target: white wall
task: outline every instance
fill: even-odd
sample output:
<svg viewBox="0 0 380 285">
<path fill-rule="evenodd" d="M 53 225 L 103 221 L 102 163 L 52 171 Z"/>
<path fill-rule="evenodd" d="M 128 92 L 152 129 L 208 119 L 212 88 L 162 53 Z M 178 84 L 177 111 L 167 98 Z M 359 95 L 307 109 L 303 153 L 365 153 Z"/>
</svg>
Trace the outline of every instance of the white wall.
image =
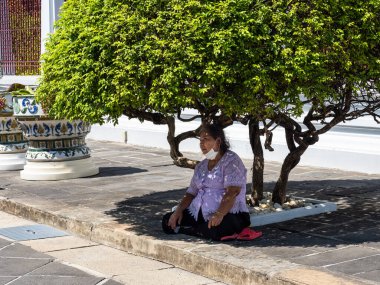
<svg viewBox="0 0 380 285">
<path fill-rule="evenodd" d="M 305 165 L 340 169 L 344 170 L 355 171 L 373 174 L 380 174 L 380 128 L 369 118 L 360 118 L 353 122 L 338 127 L 325 134 L 321 135 L 319 142 L 309 148 L 302 157 L 300 165 Z M 110 124 L 106 124 L 102 126 L 94 125 L 91 132 L 87 137 L 98 140 L 106 140 L 122 142 L 126 142 L 129 144 L 170 149 L 166 139 L 167 133 L 167 125 L 154 125 L 150 122 L 141 123 L 136 119 L 129 120 L 127 117 L 121 117 L 117 126 Z M 226 132 L 231 144 L 231 149 L 235 151 L 244 158 L 249 159 L 253 157 L 249 142 L 248 131 L 248 127 L 241 124 L 235 123 L 234 125 L 227 128 Z M 288 152 L 283 129 L 278 128 L 273 133 L 272 147 L 276 150 L 272 152 L 265 150 L 264 154 L 267 161 L 282 161 Z M 200 158 L 200 154 L 198 146 L 199 142 L 195 139 L 183 141 L 180 146 L 180 150 L 194 152 L 194 158 Z M 184 131 L 194 129 L 199 126 L 199 122 L 193 122 L 185 123 L 178 121 L 176 123 L 176 133 L 178 134 Z"/>
</svg>

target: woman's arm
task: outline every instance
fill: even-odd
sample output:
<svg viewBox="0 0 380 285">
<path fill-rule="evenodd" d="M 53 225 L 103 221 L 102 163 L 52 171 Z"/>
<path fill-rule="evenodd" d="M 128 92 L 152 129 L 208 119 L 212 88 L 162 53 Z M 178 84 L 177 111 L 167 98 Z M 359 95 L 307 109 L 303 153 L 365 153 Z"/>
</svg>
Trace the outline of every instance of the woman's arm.
<svg viewBox="0 0 380 285">
<path fill-rule="evenodd" d="M 182 219 L 183 213 L 183 211 L 187 208 L 188 208 L 192 201 L 192 200 L 196 197 L 189 193 L 186 193 L 179 204 L 176 209 L 173 213 L 169 219 L 168 224 L 172 229 L 175 229 L 177 226 L 177 224 L 180 224 Z"/>
<path fill-rule="evenodd" d="M 237 186 L 231 186 L 227 187 L 226 192 L 223 197 L 220 205 L 218 209 L 213 215 L 209 221 L 208 226 L 210 228 L 214 226 L 218 226 L 222 221 L 224 216 L 228 213 L 233 206 L 235 202 L 236 198 L 239 194 L 241 189 L 241 187 Z"/>
<path fill-rule="evenodd" d="M 195 197 L 195 196 L 189 193 L 185 193 L 185 194 L 181 201 L 178 205 L 176 209 L 177 212 L 177 210 L 182 212 L 187 208 L 188 208 L 192 201 Z"/>
</svg>

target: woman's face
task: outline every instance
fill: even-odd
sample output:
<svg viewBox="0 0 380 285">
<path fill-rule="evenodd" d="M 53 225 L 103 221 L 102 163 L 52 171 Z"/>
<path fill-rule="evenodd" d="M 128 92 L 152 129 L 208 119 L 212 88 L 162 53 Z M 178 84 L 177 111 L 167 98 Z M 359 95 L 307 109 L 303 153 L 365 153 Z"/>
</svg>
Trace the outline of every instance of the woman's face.
<svg viewBox="0 0 380 285">
<path fill-rule="evenodd" d="M 219 149 L 219 141 L 218 139 L 214 139 L 211 135 L 209 135 L 207 131 L 202 131 L 200 134 L 200 148 L 203 154 L 205 154 L 211 150 L 212 148 L 216 151 L 220 150 Z"/>
</svg>

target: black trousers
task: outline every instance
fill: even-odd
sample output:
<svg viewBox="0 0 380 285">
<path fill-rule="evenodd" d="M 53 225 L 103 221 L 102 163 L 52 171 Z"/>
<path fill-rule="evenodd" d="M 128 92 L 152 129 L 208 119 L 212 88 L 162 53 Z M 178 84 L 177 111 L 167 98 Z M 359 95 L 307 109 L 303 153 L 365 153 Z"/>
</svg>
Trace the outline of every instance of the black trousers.
<svg viewBox="0 0 380 285">
<path fill-rule="evenodd" d="M 183 217 L 180 225 L 179 226 L 179 233 L 215 240 L 220 240 L 222 237 L 231 235 L 236 233 L 240 233 L 244 228 L 250 226 L 250 217 L 249 213 L 245 212 L 237 213 L 235 214 L 229 213 L 224 216 L 222 222 L 218 226 L 214 227 L 208 228 L 208 222 L 204 220 L 201 209 L 199 212 L 197 222 L 187 209 L 183 213 Z M 174 213 L 171 212 L 164 215 L 162 221 L 162 227 L 164 232 L 168 234 L 173 234 L 176 232 L 168 226 L 169 217 Z"/>
</svg>

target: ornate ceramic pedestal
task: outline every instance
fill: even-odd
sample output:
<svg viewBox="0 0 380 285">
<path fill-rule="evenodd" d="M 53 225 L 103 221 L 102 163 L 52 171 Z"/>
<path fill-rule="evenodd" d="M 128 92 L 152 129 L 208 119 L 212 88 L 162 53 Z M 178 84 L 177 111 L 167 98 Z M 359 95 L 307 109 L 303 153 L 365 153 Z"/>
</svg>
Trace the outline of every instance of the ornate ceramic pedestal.
<svg viewBox="0 0 380 285">
<path fill-rule="evenodd" d="M 99 169 L 93 163 L 90 153 L 90 149 L 86 146 L 85 137 L 90 131 L 91 125 L 80 120 L 68 121 L 70 120 L 49 120 L 43 113 L 40 106 L 34 100 L 33 96 L 14 96 L 13 100 L 14 114 L 18 120 L 25 137 L 29 142 L 29 147 L 26 153 L 26 164 L 20 174 L 22 179 L 29 180 L 59 180 L 91 176 L 99 173 Z"/>
<path fill-rule="evenodd" d="M 0 170 L 19 170 L 24 168 L 25 160 L 25 153 L 27 149 L 28 145 L 27 141 L 25 140 L 22 132 L 15 118 L 12 111 L 9 107 L 11 100 L 11 95 L 5 95 L 1 98 L 6 105 L 0 112 Z"/>
</svg>

